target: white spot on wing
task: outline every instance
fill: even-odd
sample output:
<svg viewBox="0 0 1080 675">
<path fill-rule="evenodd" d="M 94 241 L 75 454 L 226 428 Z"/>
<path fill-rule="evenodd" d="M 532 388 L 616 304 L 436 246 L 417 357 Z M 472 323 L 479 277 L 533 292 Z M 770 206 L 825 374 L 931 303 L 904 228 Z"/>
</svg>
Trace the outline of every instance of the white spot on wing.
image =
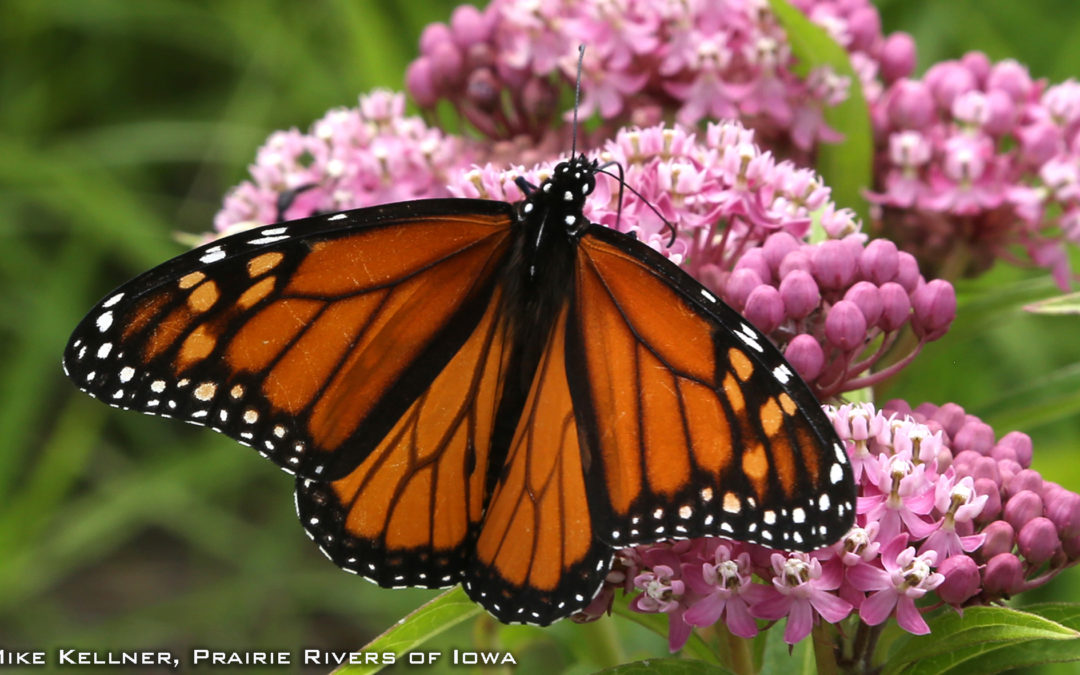
<svg viewBox="0 0 1080 675">
<path fill-rule="evenodd" d="M 714 303 L 717 302 L 717 298 L 706 289 L 702 288 L 700 291 L 703 297 Z"/>
<path fill-rule="evenodd" d="M 107 342 L 102 344 L 97 351 L 97 358 L 102 359 L 107 358 L 112 348 L 112 342 Z"/>
<path fill-rule="evenodd" d="M 759 352 L 763 352 L 763 348 L 759 342 L 758 337 L 753 328 L 743 322 L 739 329 L 733 332 L 748 346 Z"/>
<path fill-rule="evenodd" d="M 127 366 L 120 370 L 119 378 L 122 383 L 126 383 L 130 381 L 133 377 L 135 373 L 134 368 Z"/>
<path fill-rule="evenodd" d="M 161 393 L 166 389 L 166 384 L 164 380 L 156 380 L 151 383 L 150 388 L 154 393 Z"/>
<path fill-rule="evenodd" d="M 215 247 L 215 248 L 207 250 L 198 260 L 204 264 L 210 264 L 224 259 L 226 256 L 225 252 L 219 247 Z"/>
<path fill-rule="evenodd" d="M 124 297 L 125 293 L 118 293 L 107 300 L 102 304 L 102 308 L 109 308 L 115 305 Z"/>
<path fill-rule="evenodd" d="M 833 484 L 839 483 L 843 478 L 843 471 L 841 465 L 835 462 L 830 469 L 830 479 Z"/>
<path fill-rule="evenodd" d="M 267 236 L 254 239 L 247 242 L 250 245 L 263 245 L 277 242 L 288 238 L 288 235 L 280 235 L 278 236 Z"/>
<path fill-rule="evenodd" d="M 775 379 L 781 383 L 786 385 L 789 381 L 792 373 L 785 364 L 776 367 L 772 372 Z"/>
<path fill-rule="evenodd" d="M 113 323 L 113 315 L 111 311 L 106 311 L 97 317 L 96 322 L 97 327 L 100 332 L 104 332 L 108 330 Z"/>
<path fill-rule="evenodd" d="M 287 231 L 287 227 L 282 226 L 280 227 L 270 228 L 262 230 L 260 233 L 263 236 L 274 236 L 283 234 Z"/>
</svg>

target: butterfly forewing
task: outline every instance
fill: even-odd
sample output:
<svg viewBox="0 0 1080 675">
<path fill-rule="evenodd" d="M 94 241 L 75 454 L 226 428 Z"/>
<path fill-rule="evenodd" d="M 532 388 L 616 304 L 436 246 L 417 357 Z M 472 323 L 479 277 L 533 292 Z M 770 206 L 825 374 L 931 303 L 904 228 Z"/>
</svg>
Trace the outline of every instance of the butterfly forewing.
<svg viewBox="0 0 1080 675">
<path fill-rule="evenodd" d="M 707 535 L 722 536 L 789 550 L 812 550 L 833 542 L 850 528 L 854 515 L 854 488 L 846 455 L 827 418 L 805 385 L 766 338 L 685 273 L 638 240 L 594 225 L 580 242 L 567 350 L 569 381 L 589 466 L 590 503 L 597 521 L 597 535 L 616 546 Z"/>
<path fill-rule="evenodd" d="M 483 315 L 505 256 L 513 211 L 504 203 L 464 200 L 435 200 L 334 214 L 241 233 L 187 253 L 122 286 L 100 303 L 75 330 L 64 356 L 65 370 L 80 388 L 110 404 L 205 425 L 252 446 L 288 470 L 310 477 L 338 478 L 357 466 L 457 351 Z"/>
</svg>

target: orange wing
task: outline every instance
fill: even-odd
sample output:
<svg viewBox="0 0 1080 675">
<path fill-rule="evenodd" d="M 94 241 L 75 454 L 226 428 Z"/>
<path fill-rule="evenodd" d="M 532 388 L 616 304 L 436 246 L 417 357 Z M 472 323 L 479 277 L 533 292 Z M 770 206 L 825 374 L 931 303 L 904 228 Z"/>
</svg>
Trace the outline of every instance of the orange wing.
<svg viewBox="0 0 1080 675">
<path fill-rule="evenodd" d="M 486 483 L 495 413 L 500 396 L 508 350 L 504 323 L 498 315 L 500 293 L 496 292 L 474 332 L 423 394 L 406 411 L 366 460 L 345 477 L 330 483 L 297 478 L 297 513 L 310 536 L 337 565 L 386 587 L 405 586 L 445 587 L 460 582 L 486 502 Z"/>
<path fill-rule="evenodd" d="M 567 381 L 565 356 L 567 311 L 564 306 L 544 350 L 477 539 L 475 556 L 466 572 L 464 586 L 467 593 L 503 622 L 526 622 L 543 626 L 585 607 L 595 595 L 610 567 L 613 550 L 594 536 L 594 521 L 590 514 L 577 427 Z"/>
<path fill-rule="evenodd" d="M 85 391 L 110 404 L 206 425 L 253 447 L 286 469 L 310 478 L 335 479 L 349 474 L 370 454 L 474 332 L 488 306 L 506 256 L 513 214 L 508 204 L 475 200 L 429 200 L 372 208 L 307 219 L 238 234 L 180 256 L 126 284 L 102 301 L 77 328 L 64 355 L 65 371 Z"/>
<path fill-rule="evenodd" d="M 850 528 L 854 514 L 853 482 L 847 459 L 817 401 L 765 337 L 680 269 L 643 244 L 611 230 L 594 226 L 580 241 L 573 302 L 567 332 L 569 386 L 584 447 L 591 511 L 597 535 L 617 547 L 673 538 L 723 536 L 789 550 L 812 550 L 831 543 Z"/>
</svg>

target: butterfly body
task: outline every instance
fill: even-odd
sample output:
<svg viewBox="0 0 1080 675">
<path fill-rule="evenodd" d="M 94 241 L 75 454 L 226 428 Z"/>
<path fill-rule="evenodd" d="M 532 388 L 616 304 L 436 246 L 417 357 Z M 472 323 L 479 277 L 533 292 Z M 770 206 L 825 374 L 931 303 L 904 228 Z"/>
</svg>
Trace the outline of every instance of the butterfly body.
<svg viewBox="0 0 1080 675">
<path fill-rule="evenodd" d="M 387 587 L 464 585 L 469 595 L 502 621 L 547 624 L 583 608 L 599 590 L 617 548 L 673 538 L 724 536 L 791 550 L 808 550 L 830 544 L 846 532 L 854 516 L 854 486 L 843 447 L 812 394 L 763 335 L 670 261 L 632 237 L 588 222 L 582 211 L 598 166 L 581 156 L 563 163 L 520 204 L 462 199 L 416 201 L 321 216 L 240 233 L 180 256 L 122 286 L 99 304 L 75 331 L 64 355 L 65 370 L 81 388 L 111 404 L 209 426 L 251 446 L 296 476 L 296 509 L 307 532 L 335 564 Z"/>
</svg>

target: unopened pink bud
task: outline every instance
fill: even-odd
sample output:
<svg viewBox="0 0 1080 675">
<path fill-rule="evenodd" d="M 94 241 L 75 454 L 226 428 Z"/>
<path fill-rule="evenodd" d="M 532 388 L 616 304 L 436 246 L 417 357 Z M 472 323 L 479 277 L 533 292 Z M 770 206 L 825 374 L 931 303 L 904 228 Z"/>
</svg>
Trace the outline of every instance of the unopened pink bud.
<svg viewBox="0 0 1080 675">
<path fill-rule="evenodd" d="M 898 251 L 898 264 L 897 273 L 894 281 L 899 284 L 909 293 L 915 290 L 918 286 L 921 279 L 922 279 L 917 262 L 913 255 L 905 251 Z"/>
<path fill-rule="evenodd" d="M 1011 480 L 1006 484 L 1006 495 L 1010 497 L 1024 490 L 1027 490 L 1038 494 L 1042 492 L 1044 481 L 1041 475 L 1037 471 L 1030 469 L 1024 469 L 1013 476 Z"/>
<path fill-rule="evenodd" d="M 1004 504 L 1003 513 L 1003 518 L 1011 524 L 1015 530 L 1020 531 L 1023 526 L 1034 518 L 1041 517 L 1044 513 L 1043 502 L 1040 496 L 1035 492 L 1024 490 L 1014 495 Z"/>
<path fill-rule="evenodd" d="M 924 78 L 939 106 L 945 110 L 950 110 L 955 99 L 959 95 L 977 88 L 977 81 L 975 75 L 966 67 L 957 61 L 945 61 L 937 64 L 928 69 Z"/>
<path fill-rule="evenodd" d="M 730 275 L 724 288 L 724 294 L 728 303 L 738 311 L 742 311 L 745 307 L 747 299 L 752 291 L 763 284 L 761 276 L 754 270 L 748 267 L 740 269 L 736 268 Z"/>
<path fill-rule="evenodd" d="M 979 592 L 981 579 L 977 563 L 970 556 L 960 554 L 952 556 L 943 561 L 937 568 L 937 572 L 942 573 L 946 579 L 935 589 L 938 596 L 947 603 L 957 606 L 961 605 Z"/>
<path fill-rule="evenodd" d="M 860 310 L 853 302 L 842 300 L 833 305 L 825 319 L 825 335 L 830 344 L 844 351 L 849 351 L 863 347 L 865 342 L 867 327 L 865 318 Z"/>
<path fill-rule="evenodd" d="M 882 303 L 882 312 L 879 319 L 879 327 L 884 331 L 889 332 L 897 330 L 906 324 L 911 315 L 911 306 L 908 292 L 901 286 L 893 281 L 881 285 L 877 291 Z"/>
<path fill-rule="evenodd" d="M 1019 591 L 1023 580 L 1022 564 L 1018 557 L 1010 553 L 1001 553 L 990 559 L 986 565 L 983 576 L 983 587 L 988 594 L 999 597 L 1007 597 Z"/>
<path fill-rule="evenodd" d="M 1012 552 L 1015 542 L 1015 530 L 1010 524 L 1002 520 L 993 520 L 981 530 L 985 537 L 979 552 L 984 559 L 988 560 L 999 554 Z"/>
<path fill-rule="evenodd" d="M 936 340 L 946 333 L 956 315 L 956 300 L 955 291 L 950 283 L 940 279 L 936 279 L 918 288 L 912 295 L 912 304 L 914 311 L 913 329 L 917 335 L 927 340 Z"/>
<path fill-rule="evenodd" d="M 797 270 L 784 277 L 780 284 L 779 292 L 783 302 L 785 312 L 789 318 L 801 319 L 807 316 L 817 308 L 821 300 L 821 295 L 817 285 L 812 276 L 805 271 Z"/>
<path fill-rule="evenodd" d="M 1047 515 L 1057 527 L 1062 538 L 1071 538 L 1080 534 L 1080 496 L 1060 487 L 1051 498 L 1046 499 L 1046 507 Z"/>
<path fill-rule="evenodd" d="M 1065 144 L 1062 130 L 1055 124 L 1048 120 L 1039 120 L 1021 128 L 1017 133 L 1023 161 L 1032 166 L 1040 166 L 1048 161 L 1064 149 Z"/>
<path fill-rule="evenodd" d="M 916 48 L 914 40 L 911 35 L 903 32 L 895 32 L 887 37 L 884 42 L 880 54 L 880 72 L 883 79 L 888 83 L 894 82 L 900 78 L 907 77 L 913 72 L 916 64 Z"/>
<path fill-rule="evenodd" d="M 1001 493 L 999 484 L 991 479 L 987 478 L 979 478 L 975 480 L 976 495 L 987 495 L 987 500 L 983 509 L 976 518 L 976 522 L 982 524 L 993 522 L 1001 515 L 1002 509 Z"/>
<path fill-rule="evenodd" d="M 902 80 L 895 83 L 888 93 L 886 101 L 886 109 L 891 127 L 895 129 L 907 129 L 918 130 L 929 126 L 935 119 L 935 103 L 930 90 L 924 82 L 913 80 Z"/>
<path fill-rule="evenodd" d="M 780 266 L 782 262 L 788 254 L 801 248 L 801 244 L 794 236 L 787 232 L 781 231 L 771 235 L 766 239 L 762 245 L 762 250 L 766 261 L 773 272 L 779 272 Z"/>
<path fill-rule="evenodd" d="M 775 330 L 784 321 L 784 303 L 777 289 L 769 285 L 761 285 L 751 291 L 747 299 L 743 313 L 758 329 L 767 334 Z"/>
<path fill-rule="evenodd" d="M 897 274 L 899 266 L 898 248 L 891 240 L 881 238 L 873 240 L 867 244 L 861 253 L 859 261 L 859 268 L 864 278 L 878 285 L 893 281 Z"/>
<path fill-rule="evenodd" d="M 820 343 L 809 334 L 800 334 L 792 338 L 784 352 L 785 357 L 803 379 L 809 382 L 817 378 L 821 373 L 824 363 L 824 354 Z"/>
<path fill-rule="evenodd" d="M 783 258 L 778 268 L 778 277 L 783 278 L 797 270 L 804 271 L 813 275 L 813 265 L 805 247 L 791 252 Z"/>
<path fill-rule="evenodd" d="M 820 244 L 814 251 L 812 255 L 814 274 L 822 288 L 836 290 L 846 287 L 853 279 L 856 271 L 857 259 L 852 255 L 849 246 L 838 240 L 829 240 Z"/>
<path fill-rule="evenodd" d="M 1033 86 L 1033 82 L 1027 69 L 1016 61 L 1011 59 L 1006 59 L 993 65 L 986 81 L 986 91 L 998 91 L 1008 94 L 1013 101 L 1021 104 L 1027 102 Z"/>
<path fill-rule="evenodd" d="M 883 312 L 883 304 L 879 289 L 875 284 L 867 281 L 860 281 L 851 286 L 845 294 L 844 299 L 855 304 L 863 314 L 868 326 L 876 325 Z"/>
<path fill-rule="evenodd" d="M 974 478 L 987 478 L 1000 485 L 1001 479 L 997 461 L 991 457 L 981 456 L 974 461 L 969 474 Z"/>
<path fill-rule="evenodd" d="M 1027 561 L 1035 565 L 1039 565 L 1050 560 L 1061 548 L 1061 541 L 1054 523 L 1050 519 L 1043 517 L 1038 517 L 1029 521 L 1021 528 L 1017 537 L 1018 548 Z"/>
<path fill-rule="evenodd" d="M 957 432 L 952 436 L 952 445 L 955 452 L 959 450 L 972 450 L 984 456 L 988 455 L 994 446 L 994 430 L 989 425 L 976 419 L 967 419 Z"/>
<path fill-rule="evenodd" d="M 960 62 L 972 75 L 976 82 L 980 84 L 985 81 L 991 70 L 991 63 L 988 56 L 984 53 L 975 51 L 971 51 L 962 56 Z"/>
<path fill-rule="evenodd" d="M 1016 454 L 1016 459 L 1020 465 L 1026 468 L 1030 466 L 1033 452 L 1033 446 L 1030 436 L 1020 431 L 1012 431 L 1001 438 L 998 442 L 999 445 L 1007 445 L 1013 448 Z"/>
<path fill-rule="evenodd" d="M 495 14 L 482 12 L 473 5 L 464 4 L 458 6 L 451 15 L 451 29 L 454 40 L 459 47 L 466 51 L 473 44 L 487 42 L 490 38 L 495 24 L 494 20 Z"/>
<path fill-rule="evenodd" d="M 428 58 L 421 56 L 408 66 L 405 79 L 406 87 L 416 103 L 421 107 L 432 107 L 438 102 L 439 93 L 431 73 L 431 65 Z"/>
<path fill-rule="evenodd" d="M 750 269 L 757 273 L 761 283 L 771 283 L 773 279 L 772 272 L 761 248 L 751 248 L 743 254 L 735 264 L 734 269 L 736 271 L 743 269 Z"/>
<path fill-rule="evenodd" d="M 450 42 L 454 39 L 449 27 L 445 23 L 429 23 L 422 31 L 419 42 L 420 53 L 423 55 L 431 55 L 437 46 Z"/>
</svg>

